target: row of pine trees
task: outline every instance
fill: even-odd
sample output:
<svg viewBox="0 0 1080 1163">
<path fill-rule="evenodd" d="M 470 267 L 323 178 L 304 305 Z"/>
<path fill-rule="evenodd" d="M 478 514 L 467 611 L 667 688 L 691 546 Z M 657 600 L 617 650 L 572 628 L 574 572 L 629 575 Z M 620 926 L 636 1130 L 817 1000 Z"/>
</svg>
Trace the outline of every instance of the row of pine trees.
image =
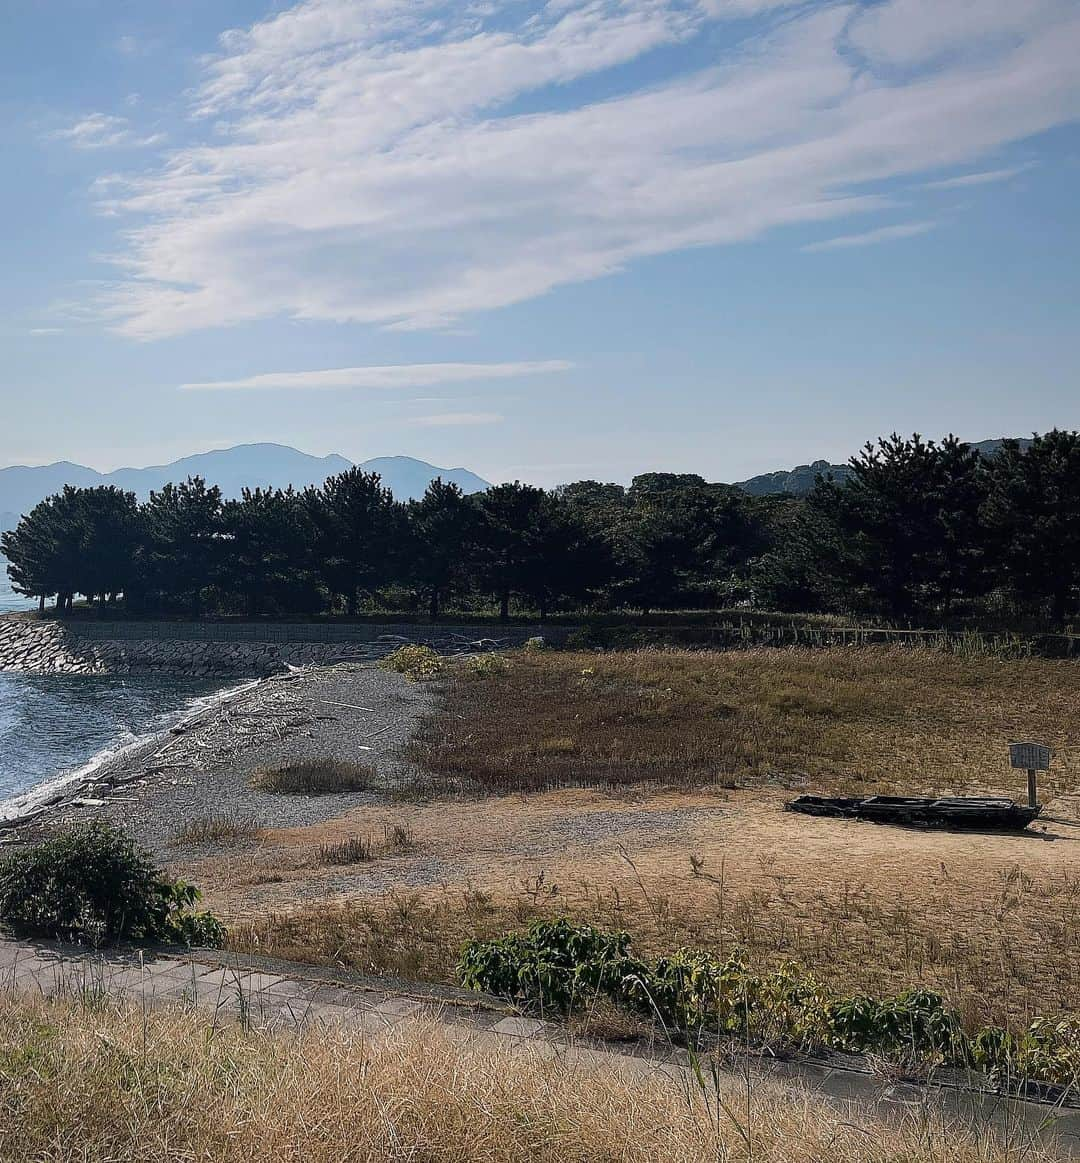
<svg viewBox="0 0 1080 1163">
<path fill-rule="evenodd" d="M 397 503 L 376 475 L 352 469 L 304 491 L 253 489 L 231 500 L 197 477 L 162 489 L 143 503 L 114 487 L 69 488 L 39 504 L 0 541 L 15 589 L 68 610 L 77 596 L 139 614 L 272 615 L 356 614 L 368 610 L 423 611 L 435 620 L 449 609 L 547 615 L 554 611 L 751 608 L 846 613 L 907 623 L 926 618 L 1025 619 L 1061 626 L 1077 614 L 1080 578 L 1080 434 L 1056 430 L 1027 442 L 1005 441 L 999 452 L 985 457 L 953 437 L 938 442 L 894 436 L 866 446 L 840 482 L 821 478 L 808 496 L 756 496 L 688 474 L 649 473 L 625 486 L 584 481 L 549 491 L 514 482 L 470 496 L 438 479 L 417 502 Z"/>
</svg>

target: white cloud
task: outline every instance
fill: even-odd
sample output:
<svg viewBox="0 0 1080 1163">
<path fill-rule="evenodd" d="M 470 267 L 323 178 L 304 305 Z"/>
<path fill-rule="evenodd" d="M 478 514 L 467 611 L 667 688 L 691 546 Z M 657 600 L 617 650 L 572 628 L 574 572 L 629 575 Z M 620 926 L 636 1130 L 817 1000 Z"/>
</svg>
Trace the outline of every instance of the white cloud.
<svg viewBox="0 0 1080 1163">
<path fill-rule="evenodd" d="M 1006 168 L 968 173 L 950 178 L 925 183 L 923 189 L 948 189 L 963 188 L 1006 181 L 1037 166 L 1037 162 L 1029 162 L 1024 164 Z"/>
<path fill-rule="evenodd" d="M 936 223 L 932 221 L 921 221 L 888 226 L 864 232 L 836 237 L 802 247 L 803 252 L 810 253 L 867 246 L 923 235 L 936 227 Z"/>
<path fill-rule="evenodd" d="M 192 391 L 322 390 L 347 388 L 404 389 L 430 386 L 435 384 L 505 379 L 562 372 L 573 368 L 573 363 L 560 360 L 502 363 L 442 363 L 351 367 L 347 368 L 266 373 L 240 379 L 211 381 L 181 384 L 180 390 Z"/>
<path fill-rule="evenodd" d="M 413 418 L 410 423 L 418 426 L 431 427 L 446 427 L 488 425 L 502 422 L 504 418 L 501 414 L 489 412 L 474 412 L 472 413 L 446 413 L 429 415 Z"/>
<path fill-rule="evenodd" d="M 1080 11 L 1071 0 L 978 0 L 806 3 L 769 17 L 770 0 L 564 0 L 469 9 L 440 0 L 306 0 L 264 22 L 226 35 L 194 99 L 195 113 L 206 118 L 203 143 L 172 152 L 164 166 L 97 187 L 103 209 L 129 222 L 105 313 L 117 331 L 144 339 L 274 316 L 367 323 L 401 330 L 450 327 L 467 314 L 521 302 L 561 286 L 618 272 L 640 257 L 754 239 L 785 225 L 845 219 L 889 205 L 874 184 L 973 164 L 996 149 L 1080 117 Z M 710 20 L 757 14 L 710 67 L 633 86 L 624 67 L 663 47 L 704 35 Z M 568 83 L 584 79 L 607 99 L 572 100 Z"/>
<path fill-rule="evenodd" d="M 1069 0 L 889 0 L 866 8 L 852 23 L 850 37 L 852 44 L 875 61 L 903 67 L 918 66 L 948 54 L 979 55 L 1024 39 L 1032 29 L 1066 11 Z"/>
<path fill-rule="evenodd" d="M 47 336 L 63 333 L 63 329 L 58 327 L 39 327 L 28 330 L 31 336 Z"/>
<path fill-rule="evenodd" d="M 134 132 L 128 119 L 98 112 L 87 115 L 67 128 L 52 134 L 58 139 L 70 141 L 75 148 L 82 149 L 131 148 L 149 146 L 161 143 L 166 139 L 162 133 L 140 136 Z"/>
</svg>

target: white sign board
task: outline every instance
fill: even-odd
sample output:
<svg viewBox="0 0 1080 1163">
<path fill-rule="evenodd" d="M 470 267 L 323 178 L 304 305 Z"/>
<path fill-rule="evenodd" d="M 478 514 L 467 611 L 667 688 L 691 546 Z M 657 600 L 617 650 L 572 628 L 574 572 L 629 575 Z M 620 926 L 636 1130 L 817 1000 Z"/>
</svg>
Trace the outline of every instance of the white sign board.
<svg viewBox="0 0 1080 1163">
<path fill-rule="evenodd" d="M 1051 751 L 1049 747 L 1041 744 L 1026 742 L 1010 743 L 1010 764 L 1012 768 L 1025 769 L 1031 771 L 1037 770 L 1042 771 L 1049 770 L 1050 766 Z"/>
</svg>

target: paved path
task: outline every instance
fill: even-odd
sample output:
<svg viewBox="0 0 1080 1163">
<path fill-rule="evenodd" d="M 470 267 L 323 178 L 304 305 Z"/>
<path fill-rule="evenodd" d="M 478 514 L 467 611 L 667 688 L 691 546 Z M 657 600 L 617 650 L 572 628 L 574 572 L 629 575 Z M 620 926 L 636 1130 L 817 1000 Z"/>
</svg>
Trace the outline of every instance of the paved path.
<svg viewBox="0 0 1080 1163">
<path fill-rule="evenodd" d="M 475 1041 L 491 1040 L 546 1049 L 573 1064 L 601 1068 L 616 1061 L 642 1071 L 684 1074 L 687 1068 L 684 1051 L 662 1044 L 631 1048 L 573 1040 L 561 1026 L 521 1016 L 497 1000 L 453 991 L 436 996 L 417 986 L 414 992 L 381 988 L 358 978 L 340 980 L 303 965 L 276 966 L 273 972 L 245 958 L 166 954 L 128 950 L 93 950 L 59 943 L 0 939 L 0 986 L 2 990 L 60 996 L 108 993 L 148 1005 L 173 1004 L 193 1006 L 215 1021 L 242 1021 L 263 1030 L 294 1031 L 321 1023 L 341 1025 L 376 1037 L 401 1021 L 425 1017 L 439 1022 L 446 1030 Z M 947 1086 L 892 1083 L 862 1071 L 805 1061 L 782 1061 L 753 1057 L 738 1068 L 802 1091 L 808 1088 L 831 1101 L 887 1120 L 922 1110 L 949 1115 L 980 1126 L 992 1123 L 1002 1128 L 1026 1128 L 1029 1135 L 1055 1136 L 1064 1156 L 1080 1158 L 1080 1109 L 1056 1110 L 1043 1104 L 1010 1100 Z"/>
</svg>

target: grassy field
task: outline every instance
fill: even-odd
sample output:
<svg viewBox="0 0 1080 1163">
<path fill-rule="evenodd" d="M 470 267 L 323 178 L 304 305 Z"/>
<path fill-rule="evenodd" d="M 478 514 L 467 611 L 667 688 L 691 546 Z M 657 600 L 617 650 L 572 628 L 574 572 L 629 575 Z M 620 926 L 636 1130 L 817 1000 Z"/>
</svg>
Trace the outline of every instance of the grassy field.
<svg viewBox="0 0 1080 1163">
<path fill-rule="evenodd" d="M 699 1163 L 703 1160 L 856 1163 L 1045 1163 L 1056 1156 L 1015 1129 L 1007 1140 L 921 1114 L 898 1115 L 888 1124 L 761 1082 L 746 1084 L 737 1076 L 701 1089 L 684 1076 L 637 1069 L 631 1064 L 597 1069 L 560 1060 L 539 1049 L 514 1048 L 496 1035 L 483 1042 L 450 1038 L 433 1025 L 403 1025 L 378 1038 L 323 1027 L 288 1039 L 234 1026 L 213 1025 L 201 1015 L 176 1009 L 147 1012 L 100 1002 L 14 1000 L 0 997 L 0 1158 L 16 1163 L 72 1163 L 89 1160 L 207 1160 L 242 1163 L 255 1159 L 322 1161 L 411 1159 L 423 1163 L 655 1163 Z"/>
<path fill-rule="evenodd" d="M 630 931 L 639 950 L 652 956 L 687 944 L 725 952 L 741 946 L 761 968 L 792 958 L 839 991 L 889 994 L 920 985 L 940 990 L 973 1028 L 993 1022 L 1020 1029 L 1035 1016 L 1074 1012 L 1080 992 L 1080 815 L 1076 707 L 1080 668 L 1069 662 L 970 658 L 918 650 L 513 655 L 508 673 L 486 679 L 451 676 L 444 705 L 412 749 L 442 795 L 366 806 L 318 826 L 266 832 L 258 849 L 185 867 L 231 924 L 235 947 L 408 978 L 451 981 L 461 942 L 560 914 Z M 1007 741 L 1029 735 L 1055 745 L 1054 770 L 1043 786 L 1047 813 L 1033 830 L 1010 836 L 931 832 L 798 816 L 782 809 L 792 789 L 981 791 L 1022 792 L 1005 759 Z M 356 837 L 372 838 L 374 857 L 354 869 L 328 868 L 322 854 Z M 412 839 L 406 851 L 378 843 L 388 830 L 406 824 Z"/>
<path fill-rule="evenodd" d="M 898 648 L 758 649 L 741 652 L 635 651 L 615 653 L 553 653 L 515 656 L 510 672 L 496 681 L 452 682 L 446 708 L 413 747 L 413 759 L 435 775 L 496 793 L 573 785 L 615 786 L 657 781 L 673 785 L 753 786 L 767 780 L 852 791 L 977 788 L 1016 791 L 1021 785 L 1006 763 L 1008 740 L 1034 737 L 1056 748 L 1055 779 L 1080 787 L 1080 721 L 1074 715 L 1080 693 L 1080 667 L 1070 662 L 1033 659 L 1009 660 Z"/>
</svg>

